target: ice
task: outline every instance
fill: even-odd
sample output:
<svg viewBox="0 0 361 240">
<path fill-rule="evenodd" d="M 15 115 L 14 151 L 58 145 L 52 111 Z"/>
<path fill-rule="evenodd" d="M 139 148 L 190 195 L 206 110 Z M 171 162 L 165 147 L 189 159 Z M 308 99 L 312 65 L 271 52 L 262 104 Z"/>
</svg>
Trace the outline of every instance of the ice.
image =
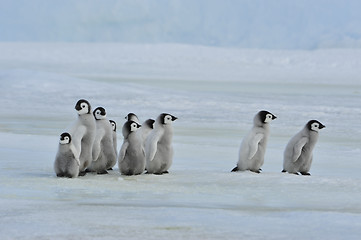
<svg viewBox="0 0 361 240">
<path fill-rule="evenodd" d="M 361 133 L 359 121 L 361 111 L 360 50 L 280 51 L 229 49 L 169 44 L 147 45 L 111 44 L 62 44 L 0 43 L 0 98 L 2 105 L 0 124 L 0 217 L 1 239 L 185 239 L 306 239 L 358 239 L 361 233 L 361 177 L 360 173 Z M 102 106 L 106 108 L 109 119 L 115 119 L 121 127 L 127 112 L 135 112 L 141 120 L 155 117 L 162 112 L 168 112 L 178 117 L 174 124 L 174 162 L 168 175 L 147 175 L 124 177 L 119 174 L 117 167 L 107 175 L 89 175 L 75 179 L 61 179 L 54 177 L 53 164 L 58 145 L 58 136 L 69 127 L 76 118 L 74 107 L 79 98 L 87 98 L 93 107 Z M 262 174 L 248 172 L 230 173 L 237 161 L 238 149 L 242 138 L 251 126 L 254 114 L 261 109 L 269 110 L 278 117 L 271 125 L 271 131 Z M 308 120 L 315 118 L 327 126 L 320 131 L 320 137 L 315 149 L 310 178 L 281 173 L 283 151 L 290 137 L 301 129 Z M 123 140 L 118 130 L 118 150 Z"/>
</svg>

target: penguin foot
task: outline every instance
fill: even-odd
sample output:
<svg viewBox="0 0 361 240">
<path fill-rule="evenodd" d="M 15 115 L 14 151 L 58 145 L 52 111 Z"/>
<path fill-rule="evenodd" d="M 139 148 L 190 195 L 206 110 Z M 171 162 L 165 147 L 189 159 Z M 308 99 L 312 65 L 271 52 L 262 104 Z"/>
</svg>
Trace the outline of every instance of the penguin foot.
<svg viewBox="0 0 361 240">
<path fill-rule="evenodd" d="M 261 173 L 259 170 L 250 170 L 251 172 L 258 173 L 258 174 Z"/>
<path fill-rule="evenodd" d="M 235 172 L 239 170 L 237 166 L 231 170 L 231 172 Z"/>
<path fill-rule="evenodd" d="M 101 175 L 105 174 L 107 174 L 109 173 L 105 170 L 98 172 L 97 173 L 97 174 Z"/>
<path fill-rule="evenodd" d="M 56 175 L 58 176 L 56 177 L 62 177 L 66 176 L 62 173 L 60 173 Z"/>
<path fill-rule="evenodd" d="M 78 173 L 80 174 L 77 176 L 85 176 L 87 172 L 86 171 L 82 171 Z"/>
<path fill-rule="evenodd" d="M 282 173 L 285 173 L 288 172 L 284 169 L 283 168 Z"/>
<path fill-rule="evenodd" d="M 110 168 L 106 170 L 110 171 L 108 170 L 113 170 L 113 168 Z"/>
<path fill-rule="evenodd" d="M 74 176 L 70 174 L 65 174 L 64 177 L 71 178 L 75 177 Z"/>
<path fill-rule="evenodd" d="M 169 174 L 169 172 L 168 171 L 164 171 L 164 172 L 161 173 L 163 174 Z"/>
<path fill-rule="evenodd" d="M 308 176 L 312 175 L 308 172 L 299 172 L 303 175 Z"/>
</svg>

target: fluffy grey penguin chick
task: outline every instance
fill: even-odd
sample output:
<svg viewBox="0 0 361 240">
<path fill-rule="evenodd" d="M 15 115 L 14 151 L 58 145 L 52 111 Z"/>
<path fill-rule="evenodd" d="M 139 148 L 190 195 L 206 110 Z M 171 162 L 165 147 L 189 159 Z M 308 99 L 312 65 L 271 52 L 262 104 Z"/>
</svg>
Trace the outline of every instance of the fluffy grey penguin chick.
<svg viewBox="0 0 361 240">
<path fill-rule="evenodd" d="M 118 157 L 118 163 L 119 169 L 122 175 L 137 175 L 143 173 L 145 169 L 145 154 L 142 142 L 140 136 L 136 133 L 141 126 L 137 123 L 131 120 L 125 123 L 123 129 L 125 129 L 124 141 L 120 150 Z"/>
<path fill-rule="evenodd" d="M 146 165 L 147 173 L 160 174 L 168 173 L 168 169 L 169 169 L 172 163 L 173 159 L 173 152 L 172 139 L 173 135 L 172 122 L 178 118 L 168 113 L 161 113 L 157 118 L 154 124 L 154 128 L 147 137 L 145 145 L 146 159 Z"/>
<path fill-rule="evenodd" d="M 56 156 L 54 164 L 54 169 L 57 176 L 58 177 L 63 177 L 74 178 L 78 177 L 79 171 L 80 162 L 78 158 L 79 158 L 79 154 L 76 150 L 71 140 L 71 136 L 69 133 L 65 132 L 60 135 L 59 147 Z"/>
<path fill-rule="evenodd" d="M 96 120 L 96 136 L 93 145 L 93 149 L 92 154 L 93 160 L 91 164 L 88 168 L 88 171 L 95 172 L 99 174 L 107 174 L 107 169 L 108 162 L 116 162 L 116 155 L 114 150 L 113 137 L 113 132 L 111 124 L 109 124 L 109 120 L 106 117 L 106 112 L 103 107 L 99 107 L 94 110 L 93 114 Z"/>
<path fill-rule="evenodd" d="M 81 99 L 75 104 L 75 109 L 78 114 L 78 118 L 71 130 L 70 134 L 72 137 L 72 141 L 76 149 L 80 154 L 79 158 L 80 164 L 79 171 L 80 169 L 80 175 L 85 175 L 85 169 L 89 166 L 92 161 L 92 150 L 93 144 L 95 137 L 96 132 L 95 121 L 94 117 L 91 111 L 91 105 L 87 100 Z"/>
<path fill-rule="evenodd" d="M 319 135 L 319 130 L 326 127 L 320 122 L 316 120 L 310 120 L 304 127 L 301 131 L 291 138 L 286 147 L 284 152 L 283 171 L 281 172 L 287 172 L 295 174 L 299 172 L 303 175 L 310 175 L 309 171 L 310 169 L 313 158 L 313 150 L 317 142 Z"/>
<path fill-rule="evenodd" d="M 254 122 L 253 126 L 249 133 L 243 138 L 240 148 L 239 153 L 239 159 L 236 167 L 231 171 L 242 171 L 249 170 L 256 173 L 260 173 L 260 169 L 264 162 L 264 157 L 266 149 L 268 137 L 269 137 L 269 124 L 272 120 L 276 119 L 276 116 L 269 112 L 264 110 L 257 113 L 254 118 L 253 122 Z"/>
<path fill-rule="evenodd" d="M 116 157 L 117 157 L 118 153 L 117 148 L 117 132 L 116 134 L 117 127 L 116 122 L 113 120 L 109 120 L 110 123 L 112 127 L 113 133 L 112 131 L 113 141 L 114 149 Z M 112 170 L 112 169 L 116 163 L 116 161 L 112 162 L 108 162 L 107 169 L 108 170 Z"/>
</svg>

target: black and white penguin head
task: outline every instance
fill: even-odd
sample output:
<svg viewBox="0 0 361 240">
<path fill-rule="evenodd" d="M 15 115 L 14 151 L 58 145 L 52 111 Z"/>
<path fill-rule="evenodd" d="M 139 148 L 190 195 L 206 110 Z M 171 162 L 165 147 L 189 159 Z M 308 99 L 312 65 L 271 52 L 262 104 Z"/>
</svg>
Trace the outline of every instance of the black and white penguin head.
<svg viewBox="0 0 361 240">
<path fill-rule="evenodd" d="M 166 124 L 164 125 L 170 124 L 174 121 L 178 119 L 178 118 L 170 114 L 166 113 L 162 113 L 161 115 L 160 113 L 159 120 L 161 124 Z"/>
<path fill-rule="evenodd" d="M 110 123 L 112 127 L 112 129 L 115 133 L 116 131 L 116 122 L 113 120 L 109 120 Z"/>
<path fill-rule="evenodd" d="M 90 103 L 86 100 L 85 99 L 81 99 L 76 103 L 75 108 L 79 115 L 88 114 L 91 112 L 91 107 Z"/>
<path fill-rule="evenodd" d="M 263 110 L 258 113 L 259 119 L 261 122 L 262 123 L 268 123 L 277 118 L 276 116 L 269 112 L 267 111 Z"/>
<path fill-rule="evenodd" d="M 102 107 L 97 107 L 93 112 L 93 114 L 96 120 L 101 120 L 106 118 L 106 112 L 104 108 Z"/>
<path fill-rule="evenodd" d="M 148 128 L 153 129 L 155 121 L 156 120 L 150 119 L 149 119 L 145 121 L 143 125 L 146 125 Z"/>
<path fill-rule="evenodd" d="M 124 118 L 128 121 L 133 121 L 139 123 L 139 120 L 136 114 L 132 113 L 128 113 L 126 117 Z"/>
<path fill-rule="evenodd" d="M 59 142 L 61 145 L 68 144 L 71 142 L 71 135 L 69 133 L 65 132 L 60 135 L 60 140 Z"/>
<path fill-rule="evenodd" d="M 307 124 L 307 128 L 311 131 L 313 131 L 318 132 L 320 129 L 325 128 L 325 125 L 324 125 L 320 122 L 316 120 L 310 120 Z"/>
<path fill-rule="evenodd" d="M 127 138 L 129 134 L 138 130 L 141 126 L 140 124 L 134 121 L 128 121 L 124 123 L 123 128 L 123 132 L 122 130 L 124 138 Z"/>
<path fill-rule="evenodd" d="M 141 126 L 141 125 L 134 121 L 129 121 L 129 130 L 130 132 L 134 132 L 138 130 Z"/>
</svg>

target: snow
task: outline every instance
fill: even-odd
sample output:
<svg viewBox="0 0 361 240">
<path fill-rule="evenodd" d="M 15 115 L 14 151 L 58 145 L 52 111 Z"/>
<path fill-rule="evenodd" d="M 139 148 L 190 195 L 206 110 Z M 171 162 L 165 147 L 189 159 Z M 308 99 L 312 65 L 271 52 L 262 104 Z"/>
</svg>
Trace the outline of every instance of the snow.
<svg viewBox="0 0 361 240">
<path fill-rule="evenodd" d="M 361 181 L 359 156 L 361 152 L 360 106 L 361 102 L 360 58 L 361 50 L 284 51 L 231 49 L 170 44 L 143 45 L 128 44 L 0 43 L 0 99 L 3 106 L 0 121 L 0 217 L 0 232 L 3 239 L 140 239 L 244 239 L 303 239 L 307 238 L 328 239 L 358 239 L 361 233 Z M 121 126 L 128 111 L 137 113 L 141 121 L 150 117 L 155 118 L 160 112 L 168 112 L 178 117 L 174 124 L 174 162 L 168 175 L 147 175 L 124 177 L 116 169 L 107 175 L 89 175 L 75 179 L 61 179 L 54 177 L 53 164 L 58 145 L 58 135 L 68 128 L 76 118 L 74 106 L 79 97 L 88 99 L 93 107 L 102 106 L 107 110 L 108 116 Z M 230 173 L 237 161 L 238 149 L 242 138 L 251 126 L 254 114 L 261 109 L 269 110 L 278 117 L 271 125 L 271 131 L 262 174 L 255 174 L 250 172 Z M 310 178 L 281 173 L 283 151 L 290 137 L 301 129 L 308 119 L 317 119 L 327 126 L 320 131 L 320 137 L 315 149 Z M 118 131 L 118 150 L 123 140 Z"/>
<path fill-rule="evenodd" d="M 361 5 L 359 0 L 349 0 L 345 1 L 335 0 L 302 0 L 295 3 L 288 0 L 271 1 L 267 0 L 196 0 L 105 0 L 101 1 L 91 0 L 54 0 L 50 1 L 38 0 L 2 0 L 0 4 L 0 41 L 17 41 L 44 42 L 48 41 L 75 42 L 106 42 L 169 43 L 178 43 L 215 46 L 224 46 L 248 48 L 287 49 L 346 48 L 361 48 L 361 18 L 359 11 Z"/>
</svg>

